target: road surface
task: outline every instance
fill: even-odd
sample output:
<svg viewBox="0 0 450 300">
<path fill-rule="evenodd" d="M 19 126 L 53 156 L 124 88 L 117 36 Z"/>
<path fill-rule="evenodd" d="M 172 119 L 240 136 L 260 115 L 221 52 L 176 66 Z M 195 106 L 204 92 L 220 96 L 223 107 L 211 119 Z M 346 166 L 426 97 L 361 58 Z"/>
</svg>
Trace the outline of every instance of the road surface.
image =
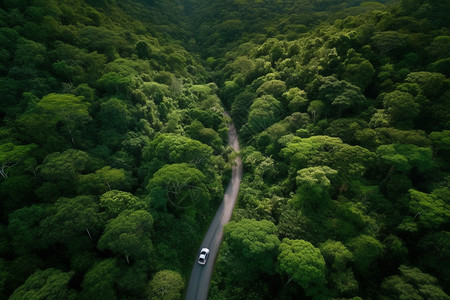
<svg viewBox="0 0 450 300">
<path fill-rule="evenodd" d="M 223 235 L 223 226 L 229 222 L 237 197 L 242 177 L 242 164 L 241 160 L 238 156 L 235 160 L 235 164 L 232 169 L 232 174 L 230 182 L 227 188 L 222 202 L 202 242 L 198 252 L 200 252 L 200 249 L 205 247 L 210 249 L 210 254 L 208 259 L 206 265 L 202 266 L 197 263 L 197 256 L 191 273 L 189 284 L 186 293 L 186 300 L 206 300 L 208 295 L 209 285 L 214 264 Z M 238 136 L 234 124 L 230 123 L 229 126 L 229 144 L 234 150 L 239 151 L 239 145 Z"/>
</svg>

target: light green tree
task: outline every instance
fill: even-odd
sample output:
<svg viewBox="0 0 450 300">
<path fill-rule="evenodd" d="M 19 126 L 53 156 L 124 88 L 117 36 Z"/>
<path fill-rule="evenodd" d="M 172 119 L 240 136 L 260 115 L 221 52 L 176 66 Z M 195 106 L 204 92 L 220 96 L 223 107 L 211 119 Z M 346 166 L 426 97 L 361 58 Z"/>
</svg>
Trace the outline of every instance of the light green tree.
<svg viewBox="0 0 450 300">
<path fill-rule="evenodd" d="M 238 222 L 232 221 L 224 227 L 224 239 L 231 254 L 242 266 L 246 270 L 253 273 L 261 271 L 269 274 L 274 272 L 275 260 L 280 242 L 277 236 L 277 228 L 273 223 L 267 220 L 258 221 L 253 219 L 243 219 Z"/>
<path fill-rule="evenodd" d="M 163 270 L 156 273 L 151 281 L 150 281 L 148 286 L 149 290 L 149 294 L 148 299 L 151 300 L 155 299 L 166 300 L 177 300 L 182 299 L 182 292 L 185 285 L 183 280 L 180 274 L 174 271 L 168 270 Z"/>
<path fill-rule="evenodd" d="M 331 186 L 330 178 L 332 178 L 338 174 L 338 172 L 326 166 L 318 166 L 301 169 L 297 173 L 296 181 L 298 187 L 296 196 L 291 201 L 292 204 L 297 207 L 302 207 L 308 209 L 316 209 L 325 207 L 330 200 L 329 190 Z"/>
<path fill-rule="evenodd" d="M 13 168 L 21 163 L 32 150 L 37 147 L 35 144 L 23 145 L 16 145 L 12 143 L 5 143 L 0 145 L 0 176 L 4 179 L 8 178 L 8 173 L 9 169 Z"/>
<path fill-rule="evenodd" d="M 308 296 L 313 296 L 319 293 L 323 288 L 326 282 L 325 275 L 325 261 L 319 249 L 314 247 L 311 243 L 303 240 L 292 240 L 285 237 L 279 247 L 280 253 L 278 257 L 278 260 L 281 271 L 287 274 L 289 278 L 288 283 L 293 280 L 303 287 Z"/>
<path fill-rule="evenodd" d="M 50 118 L 56 118 L 64 124 L 70 136 L 72 143 L 75 143 L 74 136 L 74 131 L 75 129 L 84 125 L 92 119 L 89 113 L 88 109 L 90 105 L 89 103 L 83 102 L 83 97 L 79 97 L 69 94 L 50 94 L 45 96 L 38 102 L 37 107 L 42 108 Z"/>
</svg>

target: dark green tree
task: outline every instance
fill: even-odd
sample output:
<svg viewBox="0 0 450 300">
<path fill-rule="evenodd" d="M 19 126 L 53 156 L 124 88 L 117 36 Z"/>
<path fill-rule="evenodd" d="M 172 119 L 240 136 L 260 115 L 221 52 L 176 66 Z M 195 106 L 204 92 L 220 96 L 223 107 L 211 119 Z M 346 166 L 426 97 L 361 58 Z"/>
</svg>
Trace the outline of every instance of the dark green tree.
<svg viewBox="0 0 450 300">
<path fill-rule="evenodd" d="M 153 248 L 151 237 L 153 230 L 153 217 L 147 211 L 141 210 L 132 211 L 127 210 L 119 214 L 116 218 L 109 221 L 106 226 L 105 230 L 98 243 L 98 249 L 103 250 L 108 249 L 114 253 L 120 255 L 124 255 L 128 264 L 130 264 L 130 258 L 136 260 L 141 260 L 150 261 Z"/>
<path fill-rule="evenodd" d="M 50 299 L 54 300 L 61 299 L 77 299 L 77 294 L 75 290 L 69 288 L 68 284 L 74 274 L 72 271 L 67 273 L 57 269 L 50 268 L 43 271 L 38 271 L 31 275 L 22 286 L 16 289 L 9 299 L 17 300 L 21 299 Z"/>
</svg>

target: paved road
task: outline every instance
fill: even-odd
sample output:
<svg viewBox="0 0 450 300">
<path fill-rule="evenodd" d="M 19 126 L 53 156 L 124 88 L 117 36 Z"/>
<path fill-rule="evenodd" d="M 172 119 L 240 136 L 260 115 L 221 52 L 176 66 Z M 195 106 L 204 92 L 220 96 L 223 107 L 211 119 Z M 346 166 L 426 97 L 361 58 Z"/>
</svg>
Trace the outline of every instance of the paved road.
<svg viewBox="0 0 450 300">
<path fill-rule="evenodd" d="M 217 212 L 199 249 L 205 247 L 210 249 L 210 255 L 206 264 L 207 265 L 202 266 L 197 263 L 197 256 L 191 273 L 189 284 L 186 293 L 186 300 L 206 300 L 208 295 L 208 290 L 214 264 L 223 235 L 223 226 L 229 222 L 237 197 L 242 176 L 242 163 L 239 157 L 235 159 L 235 166 L 233 166 L 231 180 L 224 195 L 224 198 Z M 237 133 L 234 124 L 229 124 L 229 143 L 233 148 L 234 150 L 239 151 L 239 143 Z"/>
</svg>

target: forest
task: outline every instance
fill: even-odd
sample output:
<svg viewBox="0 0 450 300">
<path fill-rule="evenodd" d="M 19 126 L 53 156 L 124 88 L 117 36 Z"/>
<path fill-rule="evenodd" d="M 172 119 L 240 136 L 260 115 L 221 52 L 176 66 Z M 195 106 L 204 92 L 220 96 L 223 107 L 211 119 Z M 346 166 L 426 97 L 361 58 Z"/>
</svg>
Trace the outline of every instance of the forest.
<svg viewBox="0 0 450 300">
<path fill-rule="evenodd" d="M 233 159 L 239 154 L 244 164 L 244 175 L 232 221 L 224 228 L 224 237 L 215 266 L 209 294 L 210 300 L 269 299 L 450 299 L 450 2 L 446 0 L 395 0 L 375 1 L 347 0 L 2 0 L 0 10 L 0 299 L 183 299 L 197 250 L 229 183 Z M 237 125 L 242 150 L 237 154 L 228 145 L 228 123 Z"/>
</svg>

